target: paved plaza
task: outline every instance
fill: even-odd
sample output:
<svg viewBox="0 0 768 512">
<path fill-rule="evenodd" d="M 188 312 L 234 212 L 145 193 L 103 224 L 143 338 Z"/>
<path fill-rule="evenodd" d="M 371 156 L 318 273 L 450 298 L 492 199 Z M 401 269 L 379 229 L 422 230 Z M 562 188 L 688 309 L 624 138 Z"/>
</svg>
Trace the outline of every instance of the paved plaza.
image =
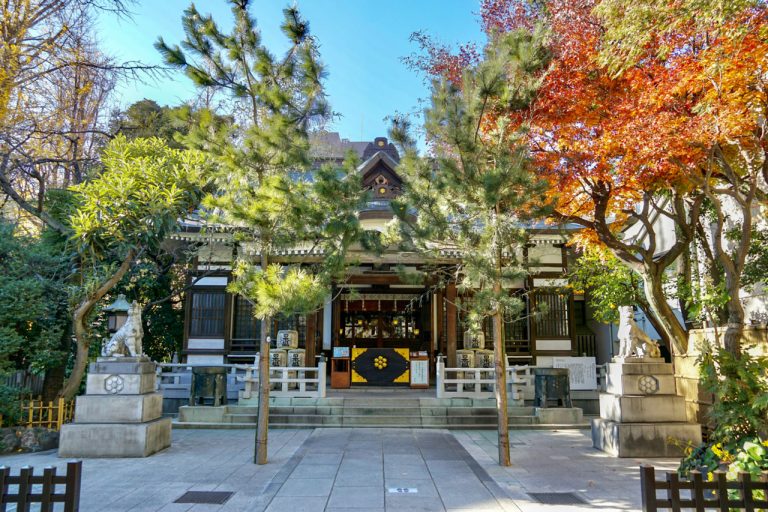
<svg viewBox="0 0 768 512">
<path fill-rule="evenodd" d="M 252 464 L 253 430 L 175 430 L 172 447 L 147 459 L 89 459 L 84 461 L 81 507 L 82 511 L 288 511 L 480 511 L 638 510 L 640 506 L 638 459 L 616 459 L 592 449 L 588 431 L 515 431 L 511 434 L 513 467 L 503 469 L 496 464 L 495 431 L 459 431 L 407 429 L 270 430 L 270 464 L 259 466 Z M 66 462 L 53 452 L 0 456 L 0 464 L 17 469 L 27 464 L 39 469 L 50 464 L 63 468 Z M 173 503 L 187 491 L 226 491 L 234 493 L 223 505 Z M 543 505 L 528 493 L 555 493 L 554 499 L 574 498 L 584 502 L 579 505 Z M 673 469 L 677 461 L 655 459 L 654 466 Z"/>
</svg>

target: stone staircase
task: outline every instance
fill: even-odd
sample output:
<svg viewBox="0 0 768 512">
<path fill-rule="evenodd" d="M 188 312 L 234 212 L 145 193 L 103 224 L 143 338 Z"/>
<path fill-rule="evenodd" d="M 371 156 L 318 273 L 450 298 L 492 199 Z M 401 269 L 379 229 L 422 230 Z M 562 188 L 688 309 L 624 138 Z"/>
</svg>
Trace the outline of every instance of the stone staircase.
<svg viewBox="0 0 768 512">
<path fill-rule="evenodd" d="M 495 401 L 461 398 L 442 399 L 430 398 L 378 398 L 271 398 L 269 426 L 275 429 L 293 429 L 325 427 L 334 428 L 383 428 L 495 429 L 497 425 Z M 254 403 L 217 407 L 180 407 L 178 419 L 174 421 L 173 428 L 255 428 L 258 409 Z M 519 405 L 510 405 L 508 409 L 510 428 L 524 429 L 547 428 L 589 428 L 579 409 L 541 409 Z"/>
</svg>

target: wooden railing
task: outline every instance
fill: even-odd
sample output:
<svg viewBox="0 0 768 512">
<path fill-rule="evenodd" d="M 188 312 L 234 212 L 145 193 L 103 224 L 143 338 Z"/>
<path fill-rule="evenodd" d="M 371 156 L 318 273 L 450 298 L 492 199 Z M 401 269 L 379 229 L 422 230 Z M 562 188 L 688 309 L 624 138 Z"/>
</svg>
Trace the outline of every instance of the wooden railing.
<svg viewBox="0 0 768 512">
<path fill-rule="evenodd" d="M 64 512 L 75 512 L 79 510 L 82 461 L 68 462 L 66 475 L 57 475 L 55 467 L 46 467 L 41 475 L 34 475 L 32 467 L 22 467 L 18 476 L 11 476 L 9 468 L 4 466 L 0 467 L 0 510 L 5 511 L 7 504 L 16 504 L 15 510 L 26 512 L 30 510 L 32 504 L 41 504 L 36 510 L 46 511 L 60 510 L 60 508 L 55 508 L 55 504 L 62 503 Z M 64 485 L 64 492 L 56 492 L 56 486 Z M 14 491 L 10 490 L 15 487 Z"/>
<path fill-rule="evenodd" d="M 271 387 L 270 396 L 324 398 L 326 394 L 326 365 L 325 361 L 320 361 L 317 367 L 270 367 L 270 381 Z M 244 377 L 238 379 L 245 383 L 245 387 L 240 397 L 244 399 L 250 399 L 258 388 L 259 376 L 258 366 L 248 366 Z"/>
<path fill-rule="evenodd" d="M 21 405 L 21 416 L 19 420 L 19 425 L 29 427 L 43 427 L 59 431 L 63 424 L 71 422 L 74 415 L 74 401 L 65 401 L 62 397 L 54 401 L 45 402 L 41 400 L 33 400 L 23 401 Z M 0 426 L 3 426 L 3 418 L 0 414 Z"/>
<path fill-rule="evenodd" d="M 727 481 L 725 472 L 719 471 L 714 472 L 711 480 L 705 480 L 703 475 L 697 471 L 692 471 L 690 480 L 681 480 L 677 473 L 667 472 L 664 480 L 656 480 L 655 467 L 644 465 L 640 467 L 642 501 L 643 512 L 655 512 L 659 510 L 680 511 L 684 509 L 691 509 L 699 511 L 710 509 L 725 511 L 732 510 L 744 510 L 751 511 L 768 509 L 768 472 L 763 472 L 760 480 L 753 480 L 749 473 L 740 473 L 737 481 Z M 660 499 L 657 495 L 657 491 L 662 491 L 666 495 Z"/>
</svg>

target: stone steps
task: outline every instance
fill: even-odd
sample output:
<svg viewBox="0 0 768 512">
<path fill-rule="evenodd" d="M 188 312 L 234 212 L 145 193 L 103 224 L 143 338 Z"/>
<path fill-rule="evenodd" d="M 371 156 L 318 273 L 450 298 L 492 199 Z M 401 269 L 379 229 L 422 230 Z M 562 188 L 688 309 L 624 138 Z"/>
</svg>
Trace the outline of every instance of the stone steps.
<svg viewBox="0 0 768 512">
<path fill-rule="evenodd" d="M 361 427 L 366 428 L 434 428 L 495 429 L 497 425 L 497 412 L 493 400 L 449 399 L 400 399 L 371 397 L 363 399 L 281 399 L 270 402 L 270 428 Z M 220 425 L 224 428 L 253 428 L 257 420 L 258 408 L 250 403 L 246 405 L 236 405 L 217 408 L 207 407 L 183 407 L 180 411 L 179 420 L 173 424 L 178 428 L 198 428 L 201 423 Z M 546 424 L 549 429 L 555 422 L 558 428 L 588 428 L 587 423 L 583 421 L 580 410 L 560 410 L 563 414 L 552 409 L 538 411 L 534 408 L 512 403 L 507 408 L 510 428 L 534 428 Z"/>
</svg>

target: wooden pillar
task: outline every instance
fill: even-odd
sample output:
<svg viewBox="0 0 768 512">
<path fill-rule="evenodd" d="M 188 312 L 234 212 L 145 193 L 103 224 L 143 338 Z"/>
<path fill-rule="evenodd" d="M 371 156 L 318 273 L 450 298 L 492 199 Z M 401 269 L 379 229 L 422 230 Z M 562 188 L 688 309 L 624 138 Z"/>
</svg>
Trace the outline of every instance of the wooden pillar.
<svg viewBox="0 0 768 512">
<path fill-rule="evenodd" d="M 317 344 L 316 335 L 316 326 L 317 312 L 314 312 L 307 314 L 306 321 L 305 357 L 305 366 L 315 366 L 316 344 Z"/>
<path fill-rule="evenodd" d="M 437 349 L 439 353 L 446 354 L 446 350 L 444 326 L 444 299 L 443 290 L 436 292 L 435 297 L 437 304 L 437 309 L 436 324 L 434 328 L 437 334 L 438 345 Z"/>
<path fill-rule="evenodd" d="M 456 367 L 457 334 L 456 336 L 457 324 L 457 309 L 456 304 L 457 296 L 455 283 L 449 283 L 446 288 L 446 299 L 447 303 L 446 308 L 447 321 L 446 330 L 446 351 L 448 367 L 452 368 Z"/>
<path fill-rule="evenodd" d="M 339 296 L 336 296 L 332 304 L 332 330 L 331 334 L 332 344 L 332 348 L 338 346 L 340 323 L 341 301 Z"/>
</svg>

